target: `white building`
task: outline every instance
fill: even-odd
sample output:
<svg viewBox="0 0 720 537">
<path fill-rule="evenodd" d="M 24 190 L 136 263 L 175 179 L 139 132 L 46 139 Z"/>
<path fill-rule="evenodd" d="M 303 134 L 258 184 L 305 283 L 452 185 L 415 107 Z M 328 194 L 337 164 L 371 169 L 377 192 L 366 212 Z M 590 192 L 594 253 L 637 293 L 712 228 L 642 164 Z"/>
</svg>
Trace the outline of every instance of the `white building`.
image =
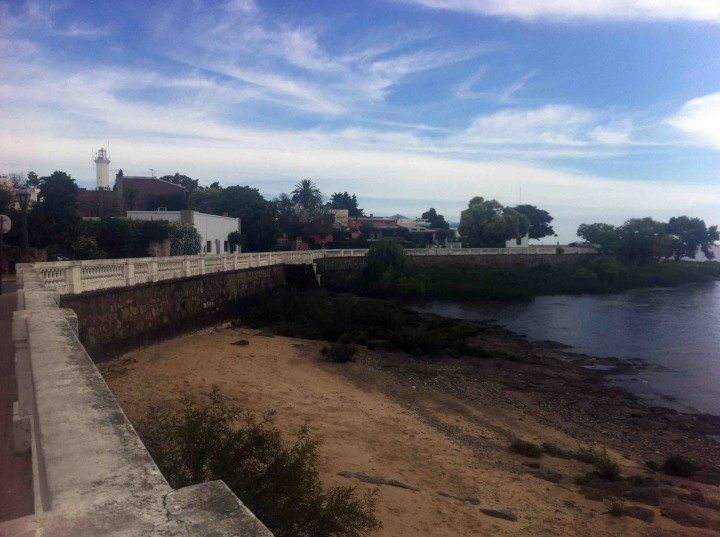
<svg viewBox="0 0 720 537">
<path fill-rule="evenodd" d="M 526 233 L 524 236 L 517 238 L 510 239 L 506 241 L 506 248 L 521 247 L 529 247 L 529 234 Z"/>
<path fill-rule="evenodd" d="M 232 232 L 241 230 L 241 224 L 240 219 L 201 213 L 189 210 L 172 211 L 156 210 L 158 211 L 127 211 L 127 218 L 142 220 L 162 220 L 172 222 L 182 221 L 192 224 L 201 236 L 202 254 L 215 254 L 230 253 L 231 249 L 228 240 L 228 235 Z"/>
</svg>

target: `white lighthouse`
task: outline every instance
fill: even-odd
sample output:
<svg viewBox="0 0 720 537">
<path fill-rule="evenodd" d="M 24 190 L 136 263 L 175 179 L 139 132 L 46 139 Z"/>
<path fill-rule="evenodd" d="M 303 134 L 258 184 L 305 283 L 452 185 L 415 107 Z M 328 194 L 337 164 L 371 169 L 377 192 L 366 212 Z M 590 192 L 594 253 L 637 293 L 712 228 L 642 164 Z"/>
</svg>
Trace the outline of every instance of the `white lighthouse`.
<svg viewBox="0 0 720 537">
<path fill-rule="evenodd" d="M 109 190 L 109 167 L 110 161 L 108 157 L 107 152 L 103 147 L 97 153 L 94 160 L 96 171 L 96 185 L 98 190 Z"/>
</svg>

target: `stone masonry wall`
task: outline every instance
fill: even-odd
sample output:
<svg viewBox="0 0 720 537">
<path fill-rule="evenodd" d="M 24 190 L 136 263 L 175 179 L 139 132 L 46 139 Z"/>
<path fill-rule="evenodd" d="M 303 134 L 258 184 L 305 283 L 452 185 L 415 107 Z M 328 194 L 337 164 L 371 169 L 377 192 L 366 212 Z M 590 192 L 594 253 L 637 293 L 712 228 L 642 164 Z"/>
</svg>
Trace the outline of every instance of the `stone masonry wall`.
<svg viewBox="0 0 720 537">
<path fill-rule="evenodd" d="M 406 256 L 406 267 L 412 270 L 420 270 L 441 267 L 467 267 L 493 265 L 508 265 L 521 264 L 530 266 L 542 263 L 549 264 L 555 264 L 583 262 L 594 257 L 594 254 L 498 254 L 500 255 L 488 254 L 484 255 L 448 255 Z M 318 272 L 321 278 L 321 285 L 331 288 L 345 288 L 367 265 L 366 257 L 353 257 L 337 258 L 323 258 L 316 261 Z"/>
<path fill-rule="evenodd" d="M 77 295 L 62 295 L 60 307 L 74 310 L 77 315 L 79 324 L 79 337 L 88 353 L 96 362 L 104 360 L 141 346 L 169 337 L 178 335 L 233 318 L 236 314 L 238 300 L 251 295 L 261 290 L 273 288 L 306 277 L 303 267 L 277 265 L 230 272 L 217 273 L 119 288 L 114 288 L 88 292 Z"/>
</svg>

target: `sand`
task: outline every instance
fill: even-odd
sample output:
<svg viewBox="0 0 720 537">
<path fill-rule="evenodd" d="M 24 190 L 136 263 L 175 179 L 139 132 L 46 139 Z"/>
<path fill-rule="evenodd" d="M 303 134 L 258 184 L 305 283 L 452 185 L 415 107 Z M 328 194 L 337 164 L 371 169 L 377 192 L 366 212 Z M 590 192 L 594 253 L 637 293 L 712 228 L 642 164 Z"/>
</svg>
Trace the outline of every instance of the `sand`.
<svg viewBox="0 0 720 537">
<path fill-rule="evenodd" d="M 399 383 L 392 375 L 368 366 L 361 355 L 359 363 L 331 364 L 320 359 L 321 342 L 262 335 L 256 330 L 224 327 L 192 334 L 130 353 L 100 366 L 108 384 L 133 423 L 140 423 L 151 404 L 175 404 L 184 395 L 200 400 L 216 385 L 231 400 L 257 412 L 276 411 L 276 424 L 289 439 L 305 423 L 320 441 L 320 477 L 325 485 L 352 485 L 359 489 L 378 488 L 378 515 L 384 526 L 376 535 L 385 537 L 424 536 L 586 536 L 673 535 L 704 536 L 720 534 L 710 530 L 685 527 L 663 517 L 655 506 L 656 520 L 650 524 L 628 517 L 610 517 L 603 503 L 584 499 L 573 479 L 591 469 L 581 462 L 545 457 L 541 460 L 542 469 L 559 471 L 563 477 L 559 484 L 535 478 L 524 464 L 531 460 L 507 451 L 511 441 L 516 438 L 577 448 L 578 440 L 542 423 L 528 412 L 492 403 L 477 405 L 432 388 Z M 337 475 L 342 471 L 358 472 L 407 483 L 418 491 L 388 486 L 373 486 Z M 480 508 L 508 510 L 517 515 L 517 521 L 507 521 L 485 515 Z M 624 474 L 643 472 L 641 464 L 611 452 L 622 464 Z M 480 506 L 437 494 L 478 497 Z M 478 389 L 497 390 L 497 386 L 484 386 L 478 379 Z M 232 345 L 241 338 L 250 341 L 248 346 Z M 376 352 L 363 349 L 362 354 Z"/>
</svg>

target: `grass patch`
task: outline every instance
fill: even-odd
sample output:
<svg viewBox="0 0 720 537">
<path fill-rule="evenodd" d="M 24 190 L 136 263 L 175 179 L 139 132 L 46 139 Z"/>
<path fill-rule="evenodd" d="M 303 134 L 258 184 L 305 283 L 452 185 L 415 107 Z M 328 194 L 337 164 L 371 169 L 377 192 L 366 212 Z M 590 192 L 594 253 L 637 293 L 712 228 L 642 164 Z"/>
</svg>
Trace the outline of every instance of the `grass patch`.
<svg viewBox="0 0 720 537">
<path fill-rule="evenodd" d="M 614 497 L 604 499 L 604 503 L 607 509 L 608 514 L 612 516 L 619 517 L 623 516 L 625 507 L 625 503 L 621 498 Z"/>
<path fill-rule="evenodd" d="M 669 475 L 680 477 L 691 477 L 700 469 L 699 466 L 685 456 L 678 454 L 672 454 L 667 458 L 662 467 L 663 472 Z"/>
<path fill-rule="evenodd" d="M 245 505 L 278 537 L 363 537 L 376 531 L 381 525 L 375 515 L 376 491 L 359 496 L 354 487 L 323 488 L 318 477 L 318 442 L 310 437 L 306 428 L 302 428 L 293 443 L 284 443 L 278 429 L 274 427 L 272 413 L 259 418 L 230 403 L 214 388 L 210 396 L 210 404 L 201 407 L 184 398 L 180 410 L 173 412 L 153 408 L 139 429 L 144 443 L 165 477 L 174 489 L 212 480 L 223 480 Z"/>
<path fill-rule="evenodd" d="M 321 350 L 321 355 L 331 362 L 338 363 L 354 362 L 358 351 L 357 346 L 349 344 L 339 343 L 335 343 L 324 346 Z"/>
<path fill-rule="evenodd" d="M 620 465 L 610 456 L 605 448 L 600 449 L 594 448 L 583 448 L 578 453 L 575 458 L 580 461 L 594 465 L 597 470 L 593 473 L 599 478 L 611 481 L 617 481 L 620 477 Z"/>
<path fill-rule="evenodd" d="M 543 453 L 542 448 L 538 445 L 532 442 L 522 440 L 518 439 L 513 442 L 510 446 L 510 450 L 513 452 L 524 456 L 538 459 L 542 457 Z"/>
</svg>

